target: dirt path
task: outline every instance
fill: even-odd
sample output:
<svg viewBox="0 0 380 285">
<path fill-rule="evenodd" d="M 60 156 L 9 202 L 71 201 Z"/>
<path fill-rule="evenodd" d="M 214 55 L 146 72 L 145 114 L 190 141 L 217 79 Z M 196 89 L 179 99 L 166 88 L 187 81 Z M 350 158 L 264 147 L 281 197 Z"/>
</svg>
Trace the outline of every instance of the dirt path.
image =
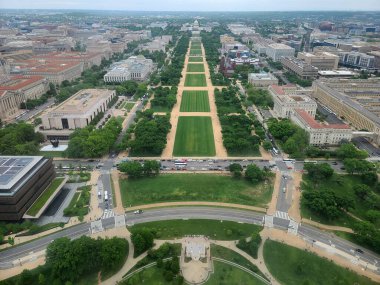
<svg viewBox="0 0 380 285">
<path fill-rule="evenodd" d="M 288 211 L 289 215 L 297 222 L 299 223 L 301 221 L 301 217 L 300 206 L 301 196 L 300 185 L 302 181 L 302 173 L 298 172 L 293 172 L 292 177 L 293 175 L 293 185 L 292 198 L 292 202 L 290 207 Z"/>
<path fill-rule="evenodd" d="M 276 208 L 279 191 L 281 179 L 281 173 L 280 171 L 276 171 L 275 181 L 273 186 L 274 188 L 271 201 L 268 206 L 268 209 L 267 214 L 270 215 L 274 215 L 276 211 Z"/>
<path fill-rule="evenodd" d="M 340 226 L 336 226 L 323 224 L 307 219 L 302 218 L 301 221 L 302 223 L 311 225 L 315 227 L 323 230 L 334 231 L 340 231 L 349 233 L 353 233 L 353 230 L 350 228 Z"/>
<path fill-rule="evenodd" d="M 122 201 L 121 192 L 119 182 L 119 171 L 115 170 L 111 171 L 112 181 L 114 185 L 115 197 L 116 207 L 113 209 L 116 214 L 122 214 L 124 213 L 124 209 Z"/>
</svg>

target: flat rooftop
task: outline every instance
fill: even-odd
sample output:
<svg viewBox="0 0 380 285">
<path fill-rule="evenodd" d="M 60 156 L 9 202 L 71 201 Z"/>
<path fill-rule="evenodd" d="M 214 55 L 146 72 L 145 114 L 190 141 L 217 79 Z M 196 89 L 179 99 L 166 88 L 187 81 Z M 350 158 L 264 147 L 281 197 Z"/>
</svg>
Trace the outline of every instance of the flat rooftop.
<svg viewBox="0 0 380 285">
<path fill-rule="evenodd" d="M 100 101 L 100 100 L 104 99 L 114 91 L 106 89 L 83 89 L 78 92 L 48 113 L 48 117 L 49 116 L 59 115 L 57 116 L 66 115 L 86 115 L 86 112 L 90 111 L 94 105 Z"/>
<path fill-rule="evenodd" d="M 0 156 L 0 195 L 9 195 L 9 190 L 20 180 L 32 169 L 44 158 L 41 156 Z"/>
</svg>

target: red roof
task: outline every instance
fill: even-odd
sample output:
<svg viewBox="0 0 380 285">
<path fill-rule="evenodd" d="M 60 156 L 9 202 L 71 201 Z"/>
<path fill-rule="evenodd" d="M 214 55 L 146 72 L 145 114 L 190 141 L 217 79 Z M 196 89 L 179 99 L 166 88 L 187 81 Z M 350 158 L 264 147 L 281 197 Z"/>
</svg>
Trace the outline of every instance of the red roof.
<svg viewBox="0 0 380 285">
<path fill-rule="evenodd" d="M 0 85 L 0 90 L 3 90 L 16 91 L 20 89 L 43 79 L 45 78 L 43 76 L 33 75 L 28 76 L 20 75 L 15 75 L 10 77 L 11 80 L 6 82 L 2 85 Z"/>
<path fill-rule="evenodd" d="M 61 61 L 53 59 L 45 60 L 38 60 L 28 59 L 30 60 L 26 60 L 18 61 L 15 65 L 15 67 L 19 66 L 21 70 L 25 69 L 29 72 L 44 73 L 58 73 L 65 70 L 69 69 L 80 64 L 80 62 L 78 61 L 72 61 L 74 62 L 66 61 Z"/>
<path fill-rule="evenodd" d="M 285 95 L 285 93 L 284 89 L 289 88 L 293 88 L 296 86 L 292 84 L 283 85 L 281 86 L 277 85 L 273 84 L 275 85 L 271 85 L 271 87 L 275 92 L 276 94 L 281 95 Z"/>
<path fill-rule="evenodd" d="M 295 110 L 301 117 L 311 128 L 316 129 L 350 129 L 350 127 L 348 125 L 344 124 L 334 124 L 324 125 L 320 123 L 317 122 L 310 114 L 305 111 L 301 109 L 295 109 Z"/>
</svg>

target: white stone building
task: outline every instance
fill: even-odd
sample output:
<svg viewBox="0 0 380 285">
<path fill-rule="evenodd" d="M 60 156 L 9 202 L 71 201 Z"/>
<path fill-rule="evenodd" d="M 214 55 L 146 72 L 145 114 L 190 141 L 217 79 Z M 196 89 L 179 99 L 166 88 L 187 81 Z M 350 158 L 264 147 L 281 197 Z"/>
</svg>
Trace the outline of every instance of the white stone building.
<svg viewBox="0 0 380 285">
<path fill-rule="evenodd" d="M 331 124 L 327 125 L 317 122 L 314 117 L 304 110 L 300 109 L 295 109 L 291 114 L 291 120 L 296 124 L 308 132 L 309 136 L 309 141 L 310 145 L 318 146 L 329 145 L 339 145 L 343 140 L 350 141 L 352 137 L 352 130 L 348 125 L 344 124 Z"/>
<path fill-rule="evenodd" d="M 274 44 L 269 44 L 266 49 L 266 55 L 272 59 L 274 61 L 278 61 L 282 58 L 280 57 L 285 57 L 290 56 L 288 57 L 293 57 L 295 53 L 295 49 L 291 47 L 284 44 L 276 43 L 272 43 Z"/>
<path fill-rule="evenodd" d="M 276 85 L 278 84 L 278 80 L 273 74 L 269 73 L 252 73 L 248 74 L 248 82 L 254 86 L 255 87 L 268 87 L 271 85 Z"/>
<path fill-rule="evenodd" d="M 301 109 L 306 111 L 310 116 L 314 117 L 316 113 L 317 105 L 315 101 L 310 98 L 307 94 L 309 92 L 308 90 L 300 89 L 293 85 L 287 85 L 281 86 L 275 85 L 271 85 L 268 89 L 272 97 L 274 102 L 274 106 L 273 111 L 277 117 L 286 118 L 290 118 L 292 112 L 296 109 Z"/>
<path fill-rule="evenodd" d="M 141 55 L 137 56 L 132 56 L 125 60 L 114 64 L 111 70 L 107 72 L 104 76 L 104 82 L 123 82 L 129 80 L 133 80 L 142 81 L 146 80 L 151 73 L 155 67 L 151 59 L 146 59 L 144 56 Z"/>
</svg>

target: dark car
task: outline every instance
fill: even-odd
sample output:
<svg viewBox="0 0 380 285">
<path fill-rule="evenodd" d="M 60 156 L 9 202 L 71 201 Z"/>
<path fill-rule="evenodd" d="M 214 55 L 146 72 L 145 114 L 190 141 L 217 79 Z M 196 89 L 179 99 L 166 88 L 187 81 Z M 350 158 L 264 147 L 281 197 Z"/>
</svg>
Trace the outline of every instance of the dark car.
<svg viewBox="0 0 380 285">
<path fill-rule="evenodd" d="M 362 254 L 365 252 L 359 248 L 358 248 L 356 249 L 355 250 L 355 251 L 361 254 Z"/>
</svg>

